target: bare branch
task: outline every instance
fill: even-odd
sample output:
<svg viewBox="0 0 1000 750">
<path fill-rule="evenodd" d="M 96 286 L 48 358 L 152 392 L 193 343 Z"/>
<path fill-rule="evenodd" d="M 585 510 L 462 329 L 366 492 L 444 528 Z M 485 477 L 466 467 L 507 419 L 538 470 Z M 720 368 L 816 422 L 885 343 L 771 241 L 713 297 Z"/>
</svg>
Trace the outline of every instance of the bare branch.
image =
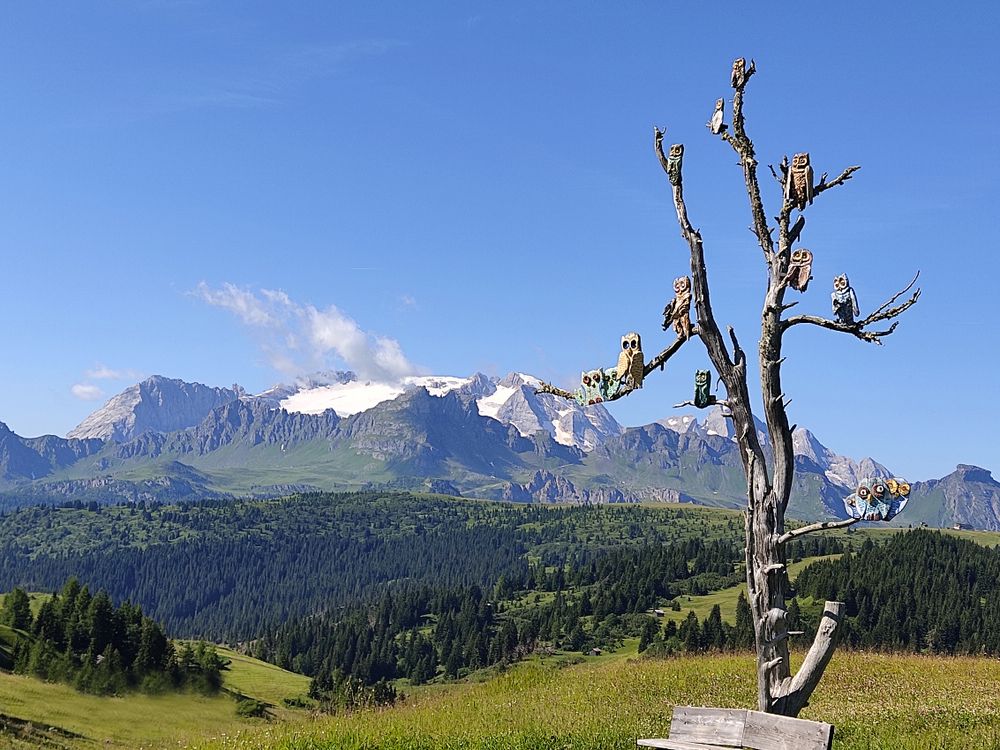
<svg viewBox="0 0 1000 750">
<path fill-rule="evenodd" d="M 814 196 L 818 195 L 826 190 L 842 184 L 852 178 L 853 174 L 861 168 L 860 164 L 846 168 L 840 175 L 830 182 L 826 181 L 827 176 L 826 172 L 822 175 L 818 184 L 814 186 L 813 191 Z"/>
<path fill-rule="evenodd" d="M 797 241 L 805 225 L 806 221 L 804 215 L 800 213 L 793 226 L 789 229 L 787 237 L 787 244 L 789 248 L 796 241 Z"/>
<path fill-rule="evenodd" d="M 819 522 L 794 529 L 783 534 L 777 539 L 778 544 L 784 544 L 795 538 L 806 534 L 824 530 L 843 528 L 850 526 L 858 522 L 861 519 L 852 518 L 836 521 L 829 521 Z"/>
<path fill-rule="evenodd" d="M 734 79 L 734 89 L 732 123 L 732 134 L 724 133 L 720 136 L 730 144 L 738 156 L 742 167 L 754 222 L 754 232 L 763 251 L 765 259 L 770 266 L 774 249 L 772 229 L 768 227 L 766 215 L 763 208 L 757 174 L 757 164 L 753 144 L 746 132 L 743 105 L 744 92 L 747 84 L 756 70 L 755 63 L 751 60 L 751 64 L 739 81 Z"/>
<path fill-rule="evenodd" d="M 869 318 L 887 311 L 889 307 L 912 288 L 920 276 L 920 271 L 918 270 L 912 280 L 901 290 L 895 294 L 881 306 L 875 310 Z"/>
<path fill-rule="evenodd" d="M 659 354 L 648 362 L 644 367 L 644 377 L 649 375 L 658 368 L 662 369 L 664 365 L 680 348 L 688 339 L 682 336 L 678 336 L 670 345 Z M 698 327 L 692 327 L 691 336 L 693 337 L 699 334 Z"/>
<path fill-rule="evenodd" d="M 543 381 L 539 387 L 535 390 L 535 394 L 549 394 L 571 400 L 575 400 L 575 396 L 572 392 L 553 386 L 553 385 Z"/>
<path fill-rule="evenodd" d="M 698 407 L 693 400 L 686 401 L 673 405 L 673 408 L 693 407 L 700 408 L 706 408 L 710 406 L 721 406 L 729 408 L 731 404 L 726 400 L 722 400 L 716 399 L 715 401 L 711 401 L 706 407 Z M 731 418 L 733 415 L 723 413 L 723 417 Z"/>
<path fill-rule="evenodd" d="M 869 343 L 882 344 L 881 339 L 893 333 L 899 321 L 894 321 L 887 329 L 870 331 L 865 329 L 876 323 L 895 319 L 917 302 L 921 294 L 921 289 L 917 288 L 907 300 L 900 304 L 893 306 L 896 301 L 913 287 L 919 276 L 919 270 L 909 284 L 876 309 L 873 313 L 863 319 L 850 324 L 811 315 L 802 315 L 794 316 L 782 322 L 782 332 L 795 325 L 805 323 L 852 335 Z"/>
</svg>

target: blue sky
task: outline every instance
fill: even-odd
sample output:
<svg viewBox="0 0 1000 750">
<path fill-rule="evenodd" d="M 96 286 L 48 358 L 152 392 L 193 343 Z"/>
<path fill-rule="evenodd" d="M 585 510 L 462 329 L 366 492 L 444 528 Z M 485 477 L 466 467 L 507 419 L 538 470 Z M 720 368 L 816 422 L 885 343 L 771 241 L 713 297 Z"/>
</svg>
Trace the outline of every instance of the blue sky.
<svg viewBox="0 0 1000 750">
<path fill-rule="evenodd" d="M 379 374 L 416 370 L 439 374 L 529 372 L 569 386 L 583 369 L 614 363 L 621 333 L 639 330 L 648 357 L 667 344 L 659 313 L 688 260 L 651 145 L 652 125 L 667 126 L 668 142 L 685 142 L 685 187 L 691 219 L 704 236 L 717 315 L 753 350 L 764 275 L 734 154 L 704 128 L 716 98 L 727 95 L 730 61 L 741 54 L 758 62 L 745 110 L 761 163 L 807 149 L 818 174 L 862 164 L 852 183 L 825 194 L 808 210 L 803 245 L 815 252 L 814 278 L 798 309 L 828 315 L 831 278 L 846 271 L 868 311 L 921 269 L 924 296 L 882 348 L 808 326 L 788 333 L 785 378 L 792 418 L 840 453 L 873 456 L 912 479 L 942 476 L 961 461 L 999 469 L 996 338 L 998 93 L 993 61 L 1000 19 L 995 4 L 841 3 L 740 15 L 746 4 L 446 3 L 266 3 L 154 1 L 7 5 L 0 31 L 0 220 L 4 319 L 0 332 L 0 419 L 20 434 L 64 433 L 112 394 L 150 373 L 257 391 L 313 366 L 349 364 Z M 612 407 L 620 422 L 638 425 L 673 413 L 671 405 L 691 396 L 693 372 L 709 360 L 692 342 L 638 394 Z M 779 190 L 764 172 L 764 189 L 773 215 Z"/>
</svg>

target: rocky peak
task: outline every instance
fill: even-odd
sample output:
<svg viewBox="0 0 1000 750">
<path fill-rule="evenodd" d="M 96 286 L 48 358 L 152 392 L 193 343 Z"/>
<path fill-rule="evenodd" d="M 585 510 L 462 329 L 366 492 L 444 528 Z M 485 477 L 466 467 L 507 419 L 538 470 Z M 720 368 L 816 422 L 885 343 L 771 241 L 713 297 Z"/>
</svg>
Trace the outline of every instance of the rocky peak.
<svg viewBox="0 0 1000 750">
<path fill-rule="evenodd" d="M 217 407 L 240 398 L 241 388 L 218 388 L 155 375 L 133 386 L 112 398 L 102 407 L 89 416 L 68 434 L 69 438 L 94 438 L 125 442 L 147 431 L 170 432 L 195 426 Z"/>
</svg>

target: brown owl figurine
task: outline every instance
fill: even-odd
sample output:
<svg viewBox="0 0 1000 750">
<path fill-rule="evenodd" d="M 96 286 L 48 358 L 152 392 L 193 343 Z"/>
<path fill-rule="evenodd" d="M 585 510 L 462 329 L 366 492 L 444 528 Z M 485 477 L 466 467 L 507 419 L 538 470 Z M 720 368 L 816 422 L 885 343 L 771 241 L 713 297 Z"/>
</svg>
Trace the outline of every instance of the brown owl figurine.
<svg viewBox="0 0 1000 750">
<path fill-rule="evenodd" d="M 811 251 L 805 248 L 792 251 L 790 258 L 790 264 L 785 279 L 785 283 L 795 289 L 801 292 L 805 292 L 808 284 L 812 277 L 811 272 L 811 268 L 813 260 L 813 255 Z"/>
<path fill-rule="evenodd" d="M 675 279 L 673 285 L 675 296 L 665 307 L 663 313 L 664 318 L 662 326 L 663 330 L 667 330 L 672 324 L 676 333 L 686 339 L 691 336 L 691 330 L 690 311 L 692 299 L 691 292 L 691 281 L 689 277 L 683 276 Z"/>
<path fill-rule="evenodd" d="M 808 153 L 803 152 L 794 155 L 785 182 L 785 199 L 800 210 L 804 210 L 805 206 L 812 203 L 814 194 L 814 176 Z"/>
<path fill-rule="evenodd" d="M 741 87 L 745 83 L 746 67 L 746 63 L 745 58 L 740 58 L 734 59 L 731 78 L 731 84 L 734 89 Z"/>
</svg>

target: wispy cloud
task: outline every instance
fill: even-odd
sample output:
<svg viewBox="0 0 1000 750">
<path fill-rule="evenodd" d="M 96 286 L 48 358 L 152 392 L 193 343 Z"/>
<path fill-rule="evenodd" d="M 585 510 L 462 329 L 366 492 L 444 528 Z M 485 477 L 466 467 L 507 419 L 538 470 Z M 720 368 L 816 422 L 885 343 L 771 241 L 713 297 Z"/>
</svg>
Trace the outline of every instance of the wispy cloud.
<svg viewBox="0 0 1000 750">
<path fill-rule="evenodd" d="M 419 309 L 419 305 L 415 297 L 409 294 L 404 294 L 399 297 L 400 304 L 405 308 L 415 310 Z"/>
<path fill-rule="evenodd" d="M 417 369 L 407 358 L 395 339 L 366 332 L 351 318 L 333 305 L 323 309 L 293 301 L 285 291 L 266 289 L 254 290 L 227 283 L 215 288 L 202 281 L 192 294 L 210 305 L 228 310 L 252 331 L 268 361 L 275 369 L 293 376 L 329 367 L 333 358 L 344 364 L 363 378 L 394 381 L 415 373 Z"/>
<path fill-rule="evenodd" d="M 93 384 L 87 383 L 78 383 L 71 386 L 70 390 L 73 396 L 84 401 L 93 401 L 98 400 L 104 397 L 104 391 L 99 387 Z"/>
<path fill-rule="evenodd" d="M 99 364 L 94 368 L 86 371 L 85 375 L 88 379 L 97 380 L 138 380 L 142 378 L 142 374 L 138 371 L 130 369 L 112 369 L 103 364 Z"/>
</svg>

